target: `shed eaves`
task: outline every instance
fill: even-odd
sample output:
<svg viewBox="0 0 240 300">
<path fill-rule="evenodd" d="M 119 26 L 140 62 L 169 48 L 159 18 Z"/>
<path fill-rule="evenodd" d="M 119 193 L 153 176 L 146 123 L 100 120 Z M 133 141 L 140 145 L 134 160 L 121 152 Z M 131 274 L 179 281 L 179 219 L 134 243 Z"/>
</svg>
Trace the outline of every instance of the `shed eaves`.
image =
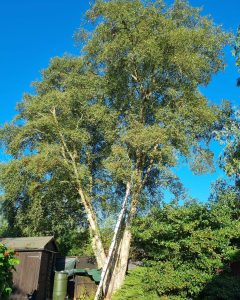
<svg viewBox="0 0 240 300">
<path fill-rule="evenodd" d="M 53 240 L 55 238 L 52 236 L 46 236 L 44 237 L 30 237 L 10 238 L 0 238 L 0 243 L 2 243 L 6 245 L 6 246 L 15 250 L 24 250 L 29 249 L 36 250 L 36 249 L 40 250 L 44 250 L 47 244 Z"/>
</svg>

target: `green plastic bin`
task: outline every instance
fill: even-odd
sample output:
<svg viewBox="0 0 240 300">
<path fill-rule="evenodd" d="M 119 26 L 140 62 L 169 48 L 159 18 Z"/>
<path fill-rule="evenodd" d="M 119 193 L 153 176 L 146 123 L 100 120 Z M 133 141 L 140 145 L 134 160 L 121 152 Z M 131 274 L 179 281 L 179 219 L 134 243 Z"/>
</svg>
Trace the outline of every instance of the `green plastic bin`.
<svg viewBox="0 0 240 300">
<path fill-rule="evenodd" d="M 54 280 L 53 295 L 53 300 L 65 300 L 67 295 L 67 289 L 68 277 L 68 273 L 66 272 L 55 272 Z"/>
</svg>

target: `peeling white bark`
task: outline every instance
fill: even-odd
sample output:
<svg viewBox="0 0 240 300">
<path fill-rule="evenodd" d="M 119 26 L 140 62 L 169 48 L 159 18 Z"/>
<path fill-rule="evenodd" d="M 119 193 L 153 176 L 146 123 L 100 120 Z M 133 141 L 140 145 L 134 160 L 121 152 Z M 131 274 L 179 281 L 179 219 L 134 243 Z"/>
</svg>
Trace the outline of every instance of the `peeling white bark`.
<svg viewBox="0 0 240 300">
<path fill-rule="evenodd" d="M 116 258 L 116 263 L 115 261 L 114 269 L 112 272 L 112 276 L 110 281 L 109 284 L 105 299 L 111 299 L 113 293 L 117 291 L 123 284 L 125 277 L 128 265 L 129 256 L 132 236 L 131 234 L 130 227 L 132 223 L 132 221 L 136 213 L 136 212 L 138 200 L 136 193 L 134 197 L 133 197 L 131 205 L 130 210 L 124 229 L 118 250 L 118 254 Z"/>
<path fill-rule="evenodd" d="M 78 191 L 85 209 L 90 228 L 91 235 L 92 241 L 92 246 L 95 257 L 97 262 L 98 268 L 103 268 L 104 264 L 106 260 L 106 256 L 103 245 L 101 239 L 99 230 L 94 211 L 92 209 L 91 205 L 86 198 L 82 190 L 80 188 Z"/>
<path fill-rule="evenodd" d="M 127 203 L 130 191 L 130 183 L 127 184 L 127 185 L 125 197 L 120 214 L 119 214 L 117 222 L 115 227 L 114 234 L 109 251 L 109 253 L 105 264 L 101 275 L 101 280 L 99 284 L 97 292 L 94 299 L 97 300 L 101 299 L 104 297 L 106 299 L 111 299 L 111 293 L 113 281 L 118 260 L 118 255 L 123 252 L 120 250 L 121 246 L 119 242 L 123 240 L 121 232 L 122 228 L 122 224 L 125 216 L 127 205 Z"/>
<path fill-rule="evenodd" d="M 110 283 L 109 284 L 107 293 L 105 299 L 111 299 L 113 293 L 120 288 L 123 284 L 125 277 L 128 265 L 129 256 L 131 240 L 132 235 L 131 234 L 130 230 L 127 228 L 125 228 L 121 242 L 120 246 L 119 247 L 118 255 L 114 270 L 113 271 Z"/>
</svg>

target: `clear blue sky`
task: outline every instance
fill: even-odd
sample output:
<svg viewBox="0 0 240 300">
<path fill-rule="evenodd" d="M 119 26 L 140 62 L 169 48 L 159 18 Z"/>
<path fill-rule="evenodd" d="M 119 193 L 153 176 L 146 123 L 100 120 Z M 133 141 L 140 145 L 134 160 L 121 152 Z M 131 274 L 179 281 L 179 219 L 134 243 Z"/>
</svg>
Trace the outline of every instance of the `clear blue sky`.
<svg viewBox="0 0 240 300">
<path fill-rule="evenodd" d="M 0 53 L 0 124 L 10 121 L 16 113 L 15 108 L 17 102 L 20 101 L 23 93 L 30 90 L 30 85 L 32 81 L 40 78 L 40 71 L 47 66 L 51 58 L 55 56 L 61 56 L 66 53 L 78 54 L 79 50 L 74 45 L 73 34 L 80 25 L 80 20 L 81 16 L 89 6 L 89 1 L 81 0 L 6 0 L 0 2 L 0 36 L 1 40 Z M 238 75 L 229 47 L 226 51 L 227 67 L 225 71 L 215 77 L 209 87 L 203 90 L 203 93 L 216 103 L 220 103 L 222 99 L 229 99 L 234 105 L 238 105 L 240 97 L 240 90 L 236 86 L 236 79 Z M 193 6 L 203 6 L 203 13 L 212 15 L 215 23 L 220 24 L 227 30 L 231 30 L 235 32 L 240 22 L 240 1 L 234 0 L 189 0 Z M 200 176 L 193 176 L 187 167 L 181 167 L 177 171 L 188 189 L 191 196 L 196 197 L 203 201 L 207 199 L 211 182 L 223 175 L 219 168 L 215 174 Z M 218 157 L 219 150 L 216 144 L 214 148 Z M 0 155 L 0 159 L 4 159 L 4 155 Z"/>
</svg>

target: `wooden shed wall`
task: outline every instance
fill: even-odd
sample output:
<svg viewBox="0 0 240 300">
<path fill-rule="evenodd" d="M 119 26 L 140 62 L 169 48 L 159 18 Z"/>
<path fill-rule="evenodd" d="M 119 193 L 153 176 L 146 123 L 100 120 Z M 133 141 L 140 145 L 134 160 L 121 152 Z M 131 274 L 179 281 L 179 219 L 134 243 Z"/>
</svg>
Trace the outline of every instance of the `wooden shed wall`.
<svg viewBox="0 0 240 300">
<path fill-rule="evenodd" d="M 55 263 L 55 257 L 54 253 L 43 251 L 45 252 L 42 252 L 41 266 L 39 274 L 39 280 L 38 285 L 39 283 L 37 299 L 41 300 L 44 299 L 50 299 L 52 296 L 53 284 L 54 276 L 53 272 Z"/>
<path fill-rule="evenodd" d="M 20 264 L 16 266 L 16 271 L 13 272 L 13 277 L 14 287 L 13 292 L 10 298 L 12 300 L 23 300 L 27 299 L 27 295 L 34 295 L 32 299 L 37 300 L 42 300 L 51 299 L 52 295 L 53 283 L 53 273 L 55 262 L 55 254 L 51 252 L 46 251 L 42 251 L 24 252 L 18 252 L 18 257 L 20 261 Z"/>
<path fill-rule="evenodd" d="M 38 289 L 39 273 L 40 270 L 42 253 L 40 252 L 18 252 L 18 257 L 20 261 L 20 264 L 16 266 L 16 271 L 13 272 L 13 278 L 14 288 L 13 293 L 10 298 L 11 299 L 16 299 L 20 300 L 25 299 L 27 295 L 32 293 Z"/>
</svg>

